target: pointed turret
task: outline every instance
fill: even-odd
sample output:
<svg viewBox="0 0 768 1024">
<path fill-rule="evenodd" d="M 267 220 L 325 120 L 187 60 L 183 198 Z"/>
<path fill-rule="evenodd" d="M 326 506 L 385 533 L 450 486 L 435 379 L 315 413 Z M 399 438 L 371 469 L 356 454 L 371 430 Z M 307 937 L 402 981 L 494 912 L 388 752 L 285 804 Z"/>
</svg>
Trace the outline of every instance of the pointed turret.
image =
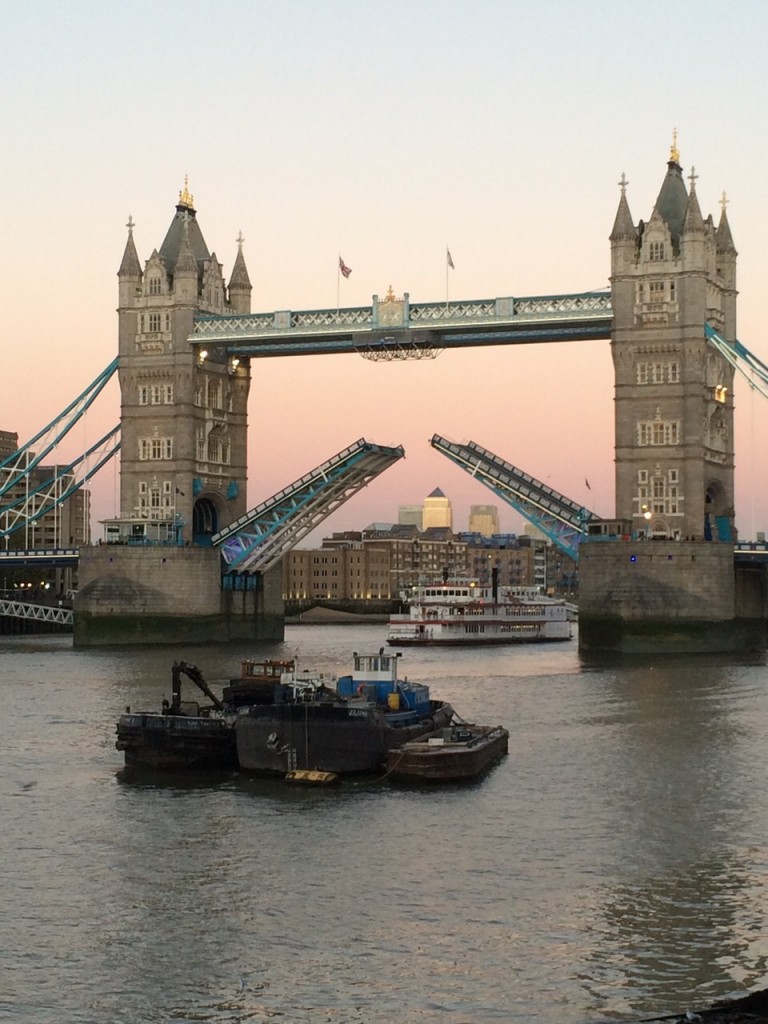
<svg viewBox="0 0 768 1024">
<path fill-rule="evenodd" d="M 142 280 L 142 272 L 133 237 L 133 231 L 134 223 L 130 214 L 127 225 L 128 231 L 128 237 L 120 267 L 118 271 L 120 304 L 125 305 L 131 301 Z"/>
<path fill-rule="evenodd" d="M 611 249 L 611 268 L 612 276 L 621 275 L 635 259 L 639 240 L 639 233 L 633 222 L 626 196 L 626 190 L 628 183 L 623 171 L 619 183 L 621 191 L 620 199 L 612 231 L 610 235 Z"/>
<path fill-rule="evenodd" d="M 669 159 L 667 165 L 667 173 L 660 189 L 652 214 L 659 217 L 666 225 L 670 233 L 670 238 L 673 248 L 677 251 L 679 244 L 679 239 L 688 206 L 688 196 L 682 176 L 679 151 L 677 147 L 677 133 L 675 129 Z"/>
<path fill-rule="evenodd" d="M 128 232 L 128 237 L 118 274 L 119 277 L 141 277 L 142 272 L 133 237 L 133 228 L 135 225 L 130 214 L 127 224 Z"/>
<path fill-rule="evenodd" d="M 728 202 L 724 191 L 720 199 L 721 211 L 720 219 L 715 234 L 717 271 L 725 287 L 724 313 L 726 328 L 735 333 L 736 317 L 737 253 L 733 240 L 727 216 L 726 209 Z"/>
<path fill-rule="evenodd" d="M 629 208 L 626 196 L 626 187 L 629 184 L 623 172 L 619 183 L 621 190 L 621 196 L 612 231 L 610 235 L 610 241 L 622 241 L 631 239 L 634 242 L 637 238 L 637 233 Z"/>
<path fill-rule="evenodd" d="M 186 302 L 196 301 L 198 292 L 198 266 L 190 243 L 189 232 L 189 220 L 185 219 L 183 223 L 181 239 L 175 263 L 174 284 L 174 292 L 177 299 Z"/>
<path fill-rule="evenodd" d="M 706 231 L 706 226 L 700 208 L 695 187 L 695 183 L 697 176 L 693 166 L 689 178 L 691 183 L 691 187 L 682 228 L 682 233 L 687 234 Z"/>
<path fill-rule="evenodd" d="M 198 268 L 198 272 L 201 276 L 203 262 L 211 257 L 209 251 L 196 219 L 193 196 L 188 192 L 188 180 L 185 176 L 184 189 L 179 192 L 179 200 L 174 218 L 159 251 L 160 256 L 164 259 L 168 274 L 172 276 L 176 273 L 176 263 L 179 255 L 185 224 L 188 237 L 188 243 Z"/>
<path fill-rule="evenodd" d="M 238 250 L 229 283 L 229 296 L 232 307 L 238 313 L 250 313 L 250 307 L 252 287 L 243 255 L 243 245 L 244 239 L 241 231 L 237 237 Z"/>
<path fill-rule="evenodd" d="M 721 206 L 721 214 L 715 237 L 718 252 L 737 255 L 730 228 L 726 212 L 726 208 L 728 201 L 724 191 L 720 200 Z"/>
</svg>

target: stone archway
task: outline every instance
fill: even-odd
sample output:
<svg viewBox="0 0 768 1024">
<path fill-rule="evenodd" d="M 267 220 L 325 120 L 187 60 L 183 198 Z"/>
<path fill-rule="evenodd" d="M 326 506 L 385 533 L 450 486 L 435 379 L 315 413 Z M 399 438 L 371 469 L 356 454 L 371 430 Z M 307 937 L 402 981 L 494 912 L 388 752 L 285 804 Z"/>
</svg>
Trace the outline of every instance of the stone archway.
<svg viewBox="0 0 768 1024">
<path fill-rule="evenodd" d="M 726 505 L 726 496 L 722 485 L 717 481 L 713 481 L 708 486 L 705 493 L 704 516 L 704 540 L 729 541 L 733 540 L 733 521 L 734 515 L 733 508 Z"/>
<path fill-rule="evenodd" d="M 213 498 L 205 495 L 196 500 L 193 509 L 193 543 L 202 546 L 210 546 L 212 537 L 219 529 L 219 515 L 217 506 Z"/>
</svg>

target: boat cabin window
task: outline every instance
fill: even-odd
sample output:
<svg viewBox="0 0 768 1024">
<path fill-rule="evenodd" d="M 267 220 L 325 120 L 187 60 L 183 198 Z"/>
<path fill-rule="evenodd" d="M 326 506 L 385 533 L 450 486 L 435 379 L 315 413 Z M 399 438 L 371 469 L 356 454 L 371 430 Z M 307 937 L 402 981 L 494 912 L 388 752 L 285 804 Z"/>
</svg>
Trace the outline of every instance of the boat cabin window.
<svg viewBox="0 0 768 1024">
<path fill-rule="evenodd" d="M 390 671 L 393 658 L 391 655 L 358 655 L 354 657 L 354 667 L 356 672 L 371 672 Z"/>
</svg>

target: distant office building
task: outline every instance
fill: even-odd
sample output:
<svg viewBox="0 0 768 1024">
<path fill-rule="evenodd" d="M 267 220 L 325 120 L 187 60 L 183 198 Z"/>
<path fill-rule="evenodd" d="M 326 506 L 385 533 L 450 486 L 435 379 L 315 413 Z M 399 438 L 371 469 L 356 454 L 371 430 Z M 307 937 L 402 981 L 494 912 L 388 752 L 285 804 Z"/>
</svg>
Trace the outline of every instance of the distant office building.
<svg viewBox="0 0 768 1024">
<path fill-rule="evenodd" d="M 13 432 L 5 431 L 0 430 L 0 463 L 18 450 L 18 434 Z"/>
<path fill-rule="evenodd" d="M 453 523 L 451 503 L 439 487 L 432 491 L 424 501 L 422 527 L 425 531 L 431 527 L 447 527 L 452 529 Z"/>
<path fill-rule="evenodd" d="M 398 507 L 398 525 L 414 525 L 421 531 L 423 524 L 423 505 L 403 505 Z"/>
<path fill-rule="evenodd" d="M 342 541 L 335 536 L 318 549 L 293 549 L 283 558 L 283 585 L 284 597 L 289 600 L 391 599 L 391 581 L 389 551 L 375 546 L 363 544 L 359 539 Z"/>
<path fill-rule="evenodd" d="M 470 510 L 468 529 L 470 533 L 478 533 L 485 537 L 489 537 L 500 533 L 499 518 L 498 508 L 494 505 L 471 505 Z"/>
<path fill-rule="evenodd" d="M 289 600 L 320 599 L 396 599 L 403 588 L 419 582 L 439 579 L 445 576 L 462 576 L 467 574 L 467 544 L 459 539 L 448 528 L 435 528 L 422 532 L 412 525 L 381 523 L 373 523 L 360 533 L 350 531 L 325 538 L 320 549 L 292 549 L 283 558 L 283 596 Z"/>
<path fill-rule="evenodd" d="M 498 534 L 488 538 L 478 533 L 462 534 L 458 537 L 467 543 L 468 574 L 486 584 L 490 584 L 495 569 L 498 584 L 505 586 L 536 586 L 545 591 L 547 584 L 547 545 L 543 540 L 511 534 Z"/>
</svg>

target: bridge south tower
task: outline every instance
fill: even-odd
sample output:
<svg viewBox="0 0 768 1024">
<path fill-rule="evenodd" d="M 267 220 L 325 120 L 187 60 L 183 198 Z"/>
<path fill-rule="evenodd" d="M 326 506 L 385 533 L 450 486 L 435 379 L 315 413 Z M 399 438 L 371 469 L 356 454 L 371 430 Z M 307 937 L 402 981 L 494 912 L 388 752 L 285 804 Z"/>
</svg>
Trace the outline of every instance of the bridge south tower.
<svg viewBox="0 0 768 1024">
<path fill-rule="evenodd" d="M 615 371 L 615 466 L 617 519 L 631 521 L 634 536 L 676 540 L 732 541 L 734 536 L 734 486 L 733 367 L 705 340 L 704 325 L 708 321 L 725 339 L 736 340 L 736 253 L 727 217 L 724 196 L 718 225 L 701 215 L 694 168 L 688 176 L 690 189 L 686 188 L 676 143 L 671 148 L 666 173 L 649 221 L 633 224 L 622 174 L 620 200 L 611 236 L 612 298 L 614 317 L 612 352 Z"/>
<path fill-rule="evenodd" d="M 591 543 L 588 536 L 580 546 L 579 644 L 582 651 L 661 652 L 731 651 L 763 646 L 766 637 L 761 574 L 735 565 L 733 367 L 706 338 L 706 324 L 728 341 L 736 341 L 736 252 L 727 218 L 725 196 L 717 225 L 711 216 L 702 217 L 693 168 L 685 181 L 675 139 L 656 201 L 648 222 L 633 222 L 627 199 L 627 181 L 622 174 L 619 204 L 610 238 L 613 323 L 611 347 L 615 373 L 615 425 L 616 543 Z"/>
<path fill-rule="evenodd" d="M 251 287 L 239 237 L 237 253 L 228 286 L 215 253 L 210 253 L 199 225 L 193 199 L 185 184 L 161 248 L 154 250 L 142 269 L 134 242 L 132 219 L 128 224 L 128 238 L 119 271 L 119 373 L 121 393 L 121 476 L 120 513 L 121 531 L 151 537 L 166 528 L 175 530 L 185 542 L 206 545 L 212 534 L 246 512 L 247 446 L 247 401 L 251 377 L 248 360 L 229 360 L 223 350 L 209 352 L 189 342 L 196 314 L 250 313 Z"/>
</svg>

